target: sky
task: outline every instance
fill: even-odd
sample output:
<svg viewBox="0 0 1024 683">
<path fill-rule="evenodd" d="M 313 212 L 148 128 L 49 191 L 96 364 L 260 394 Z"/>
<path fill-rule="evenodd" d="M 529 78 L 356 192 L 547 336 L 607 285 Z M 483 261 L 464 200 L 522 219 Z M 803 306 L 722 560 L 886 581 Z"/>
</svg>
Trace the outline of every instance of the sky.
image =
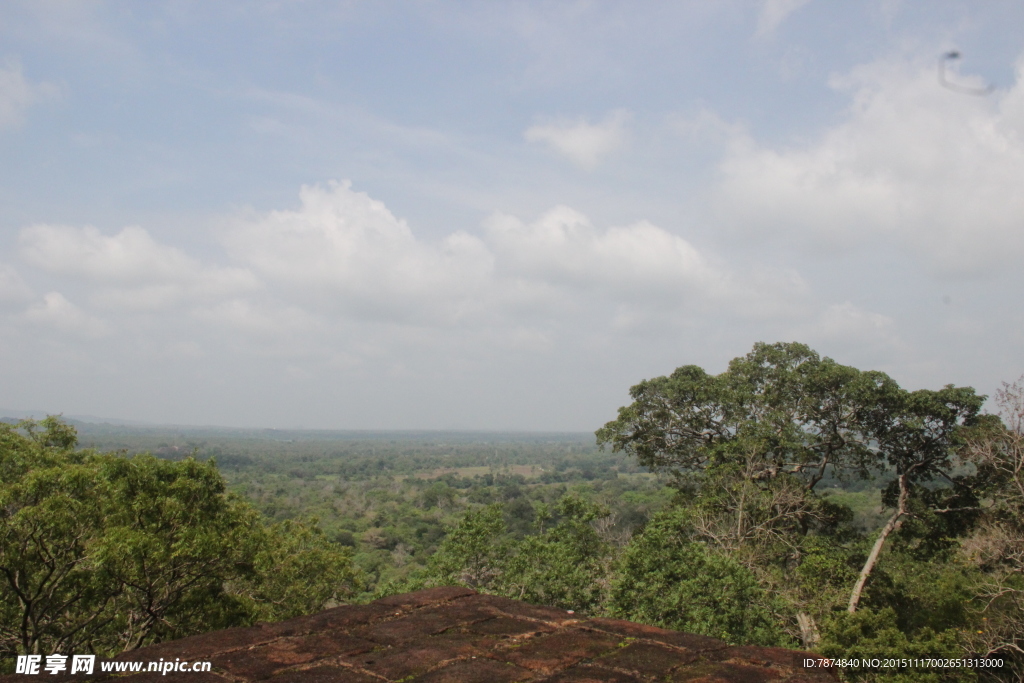
<svg viewBox="0 0 1024 683">
<path fill-rule="evenodd" d="M 909 390 L 966 384 L 987 395 L 1024 373 L 1024 4 L 1014 1 L 786 0 L 695 2 L 321 2 L 310 0 L 135 2 L 7 0 L 0 11 L 0 410 L 90 415 L 162 424 L 292 428 L 592 431 L 614 417 L 635 383 L 692 363 L 716 374 L 758 342 L 799 341 L 845 365 L 885 371 Z"/>
</svg>

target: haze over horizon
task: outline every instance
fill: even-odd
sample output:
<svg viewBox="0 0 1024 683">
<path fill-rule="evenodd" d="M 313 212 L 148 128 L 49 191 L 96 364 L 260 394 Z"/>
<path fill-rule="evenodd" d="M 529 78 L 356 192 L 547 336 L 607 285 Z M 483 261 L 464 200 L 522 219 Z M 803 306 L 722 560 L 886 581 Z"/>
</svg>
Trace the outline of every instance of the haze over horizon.
<svg viewBox="0 0 1024 683">
<path fill-rule="evenodd" d="M 843 364 L 886 371 L 908 389 L 970 384 L 986 394 L 1024 374 L 1024 187 L 1024 6 L 1018 3 L 780 0 L 646 4 L 591 2 L 493 4 L 325 2 L 49 2 L 7 1 L 0 10 L 0 406 L 164 424 L 335 429 L 433 429 L 590 432 L 614 417 L 634 383 L 692 363 L 716 373 L 758 341 L 800 341 Z M 949 88 L 939 82 L 939 58 L 953 49 L 962 57 L 945 63 Z"/>
</svg>

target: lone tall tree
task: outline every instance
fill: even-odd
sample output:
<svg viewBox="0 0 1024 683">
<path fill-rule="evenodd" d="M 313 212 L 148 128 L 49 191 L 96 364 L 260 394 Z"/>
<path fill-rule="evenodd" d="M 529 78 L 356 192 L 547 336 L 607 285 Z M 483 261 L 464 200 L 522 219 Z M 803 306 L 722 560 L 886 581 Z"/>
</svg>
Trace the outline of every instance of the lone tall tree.
<svg viewBox="0 0 1024 683">
<path fill-rule="evenodd" d="M 984 399 L 971 389 L 948 386 L 940 390 L 907 392 L 884 373 L 843 366 L 799 343 L 757 344 L 748 355 L 733 360 L 725 372 L 714 376 L 693 365 L 678 368 L 671 375 L 644 381 L 631 388 L 632 404 L 619 409 L 618 418 L 597 431 L 598 442 L 635 456 L 642 465 L 671 474 L 690 501 L 691 534 L 727 550 L 782 543 L 791 545 L 828 515 L 813 491 L 829 473 L 844 479 L 866 478 L 883 468 L 896 475 L 883 500 L 893 511 L 859 573 L 847 607 L 855 612 L 866 584 L 889 537 L 916 508 L 930 507 L 935 513 L 956 513 L 972 503 L 950 470 L 955 452 L 963 446 L 963 429 L 974 423 Z M 929 483 L 940 479 L 949 485 L 938 495 Z"/>
<path fill-rule="evenodd" d="M 806 525 L 806 494 L 814 490 L 830 470 L 845 475 L 866 476 L 881 457 L 872 442 L 877 426 L 885 423 L 883 406 L 893 402 L 901 391 L 894 381 L 881 372 L 863 372 L 819 355 L 805 345 L 796 343 L 758 344 L 746 356 L 732 360 L 727 371 L 714 377 L 695 365 L 680 367 L 669 376 L 647 380 L 631 388 L 632 405 L 620 408 L 618 418 L 597 431 L 598 442 L 634 455 L 642 465 L 674 475 L 680 488 L 698 489 L 714 480 L 720 488 L 729 489 L 729 484 L 743 483 L 738 498 L 726 502 L 735 515 L 735 533 L 738 544 L 761 527 L 748 508 L 754 503 L 747 493 L 773 493 L 774 524 L 796 523 Z M 780 506 L 792 508 L 782 515 Z"/>
</svg>

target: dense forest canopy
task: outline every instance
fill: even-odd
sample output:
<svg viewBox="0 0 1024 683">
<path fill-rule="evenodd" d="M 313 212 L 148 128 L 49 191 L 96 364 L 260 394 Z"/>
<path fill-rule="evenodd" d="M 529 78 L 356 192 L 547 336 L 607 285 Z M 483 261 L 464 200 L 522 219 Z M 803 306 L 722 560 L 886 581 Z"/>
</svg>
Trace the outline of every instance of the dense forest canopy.
<svg viewBox="0 0 1024 683">
<path fill-rule="evenodd" d="M 0 425 L 0 649 L 6 654 L 82 649 L 107 654 L 205 630 L 312 612 L 341 601 L 360 601 L 426 586 L 456 583 L 523 600 L 710 635 L 732 642 L 801 647 L 836 657 L 997 655 L 1008 663 L 995 677 L 1011 681 L 1024 674 L 1024 394 L 1020 383 L 1005 386 L 994 399 L 998 415 L 982 412 L 984 398 L 965 386 L 907 392 L 885 374 L 843 366 L 800 344 L 759 344 L 717 376 L 691 365 L 632 387 L 632 402 L 596 433 L 600 448 L 576 435 L 384 434 L 235 433 L 86 427 L 81 435 L 58 419 Z M 976 680 L 975 671 L 845 671 L 848 680 Z"/>
<path fill-rule="evenodd" d="M 327 604 L 350 596 L 357 586 L 348 551 L 328 542 L 315 525 L 292 520 L 279 524 L 267 523 L 250 503 L 226 491 L 224 480 L 214 465 L 191 459 L 173 462 L 143 455 L 132 457 L 76 449 L 75 431 L 52 417 L 39 423 L 23 422 L 16 428 L 0 423 L 0 649 L 5 653 L 97 652 L 108 655 L 163 640 L 262 619 L 278 619 L 319 610 Z"/>
</svg>

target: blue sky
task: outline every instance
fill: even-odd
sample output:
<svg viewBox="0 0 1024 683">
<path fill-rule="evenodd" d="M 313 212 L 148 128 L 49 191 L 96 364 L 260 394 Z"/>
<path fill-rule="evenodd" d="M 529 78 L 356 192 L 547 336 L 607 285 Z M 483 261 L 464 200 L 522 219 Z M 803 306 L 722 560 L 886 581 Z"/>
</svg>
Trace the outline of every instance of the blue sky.
<svg viewBox="0 0 1024 683">
<path fill-rule="evenodd" d="M 672 3 L 542 2 L 533 3 L 295 2 L 5 2 L 0 12 L 0 407 L 173 423 L 279 427 L 593 430 L 612 417 L 633 383 L 694 362 L 715 373 L 758 341 L 802 341 L 845 364 L 887 371 L 909 389 L 967 383 L 987 393 L 1024 372 L 1021 258 L 1024 252 L 1024 7 L 1015 2 L 834 2 L 790 0 Z M 948 64 L 948 80 L 992 92 L 972 97 L 940 85 L 938 57 L 953 48 L 963 57 Z"/>
</svg>

